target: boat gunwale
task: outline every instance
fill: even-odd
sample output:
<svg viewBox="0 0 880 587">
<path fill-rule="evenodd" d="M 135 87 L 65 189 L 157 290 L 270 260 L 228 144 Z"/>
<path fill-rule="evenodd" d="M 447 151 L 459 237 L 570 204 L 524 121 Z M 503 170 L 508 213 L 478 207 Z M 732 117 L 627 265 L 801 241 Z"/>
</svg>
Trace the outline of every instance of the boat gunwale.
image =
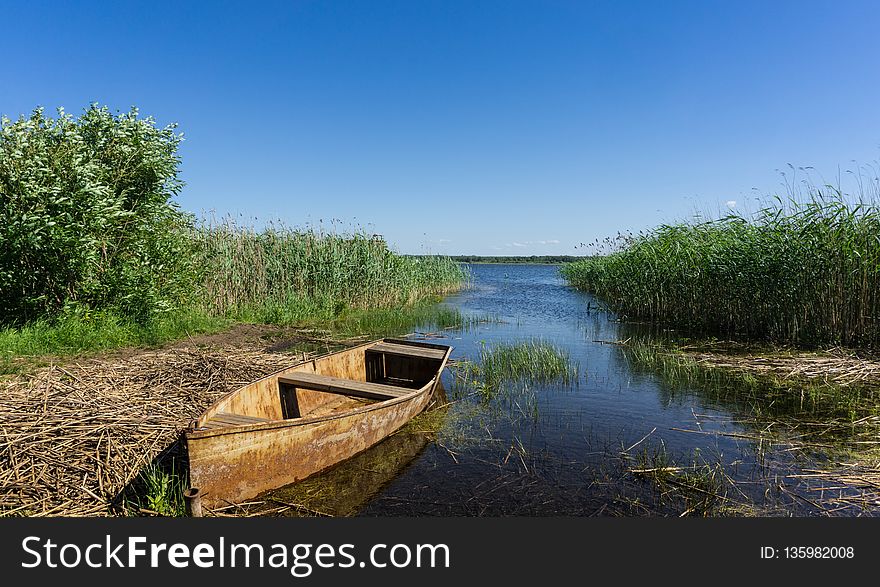
<svg viewBox="0 0 880 587">
<path fill-rule="evenodd" d="M 446 344 L 447 350 L 436 375 L 420 388 L 399 397 L 380 401 L 348 410 L 319 416 L 300 418 L 273 420 L 246 425 L 206 429 L 190 428 L 185 431 L 185 439 L 199 439 L 225 435 L 293 427 L 306 425 L 355 416 L 396 405 L 400 403 L 412 401 L 427 392 L 433 392 L 434 388 L 440 377 L 453 348 Z M 380 339 L 310 359 L 282 368 L 275 372 L 248 384 L 235 389 L 221 396 L 192 421 L 191 426 L 195 425 L 207 413 L 218 406 L 225 400 L 248 386 L 274 378 L 280 377 L 285 372 L 294 367 L 319 360 L 337 353 L 353 351 L 363 347 L 369 347 L 385 339 Z"/>
<path fill-rule="evenodd" d="M 318 416 L 299 418 L 275 420 L 247 425 L 237 426 L 231 426 L 220 428 L 187 430 L 186 435 L 188 439 L 194 439 L 247 432 L 299 426 L 362 414 L 412 400 L 424 393 L 430 391 L 436 378 L 436 377 L 428 382 L 423 388 L 415 389 L 412 393 L 395 398 L 378 402 L 344 411 Z"/>
</svg>

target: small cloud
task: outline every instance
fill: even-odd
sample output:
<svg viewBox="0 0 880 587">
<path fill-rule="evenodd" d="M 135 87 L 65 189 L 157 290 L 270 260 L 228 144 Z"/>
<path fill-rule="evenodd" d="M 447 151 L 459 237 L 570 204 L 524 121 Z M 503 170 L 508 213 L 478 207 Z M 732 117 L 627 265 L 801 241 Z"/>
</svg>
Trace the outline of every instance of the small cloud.
<svg viewBox="0 0 880 587">
<path fill-rule="evenodd" d="M 735 200 L 730 200 L 726 201 L 727 208 L 733 209 L 736 207 L 737 203 L 737 201 Z"/>
<path fill-rule="evenodd" d="M 446 244 L 450 244 L 452 241 L 449 239 L 439 239 L 438 242 L 438 244 L 442 245 Z"/>
<path fill-rule="evenodd" d="M 525 247 L 528 245 L 526 244 L 517 242 L 513 242 L 512 245 L 512 246 L 517 247 Z"/>
</svg>

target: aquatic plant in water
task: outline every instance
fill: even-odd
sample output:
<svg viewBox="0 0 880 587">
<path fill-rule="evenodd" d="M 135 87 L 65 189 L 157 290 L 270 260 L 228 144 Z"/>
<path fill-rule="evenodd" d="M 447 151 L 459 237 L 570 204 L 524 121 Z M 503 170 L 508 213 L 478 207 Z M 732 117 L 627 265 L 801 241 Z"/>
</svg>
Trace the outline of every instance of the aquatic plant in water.
<svg viewBox="0 0 880 587">
<path fill-rule="evenodd" d="M 573 361 L 569 352 L 547 341 L 533 339 L 514 343 L 481 344 L 478 363 L 472 362 L 464 363 L 462 375 L 466 383 L 476 388 L 485 396 L 491 397 L 503 389 L 510 389 L 518 384 L 526 384 L 549 385 L 553 384 L 576 385 L 579 379 L 579 365 Z"/>
<path fill-rule="evenodd" d="M 717 219 L 664 225 L 639 235 L 622 235 L 607 242 L 613 252 L 602 246 L 597 255 L 563 267 L 562 274 L 573 286 L 593 293 L 622 317 L 666 324 L 722 336 L 806 345 L 877 346 L 880 342 L 880 239 L 880 186 L 865 198 L 850 198 L 831 188 L 815 189 L 806 197 L 775 200 L 754 214 L 730 213 Z"/>
</svg>

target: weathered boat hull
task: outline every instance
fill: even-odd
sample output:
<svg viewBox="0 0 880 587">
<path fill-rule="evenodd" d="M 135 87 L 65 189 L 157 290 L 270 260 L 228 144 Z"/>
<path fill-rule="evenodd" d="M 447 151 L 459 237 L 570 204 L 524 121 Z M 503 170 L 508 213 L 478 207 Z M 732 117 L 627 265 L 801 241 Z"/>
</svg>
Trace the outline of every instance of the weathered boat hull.
<svg viewBox="0 0 880 587">
<path fill-rule="evenodd" d="M 374 445 L 403 426 L 428 405 L 451 349 L 447 347 L 439 366 L 433 366 L 434 376 L 418 388 L 405 390 L 405 395 L 365 405 L 362 400 L 342 398 L 350 403 L 361 402 L 359 406 L 347 406 L 327 414 L 315 409 L 317 415 L 292 418 L 283 418 L 279 389 L 283 395 L 285 377 L 292 377 L 297 373 L 316 374 L 320 376 L 341 375 L 351 380 L 351 384 L 364 386 L 371 369 L 369 352 L 376 343 L 369 344 L 301 364 L 272 375 L 229 394 L 214 404 L 186 434 L 191 486 L 199 489 L 203 505 L 210 509 L 250 499 L 266 491 L 298 481 L 334 465 Z M 205 428 L 218 414 L 230 414 L 235 418 L 264 419 L 252 424 Z M 328 405 L 335 396 L 298 388 L 297 397 L 300 407 L 323 401 Z"/>
</svg>

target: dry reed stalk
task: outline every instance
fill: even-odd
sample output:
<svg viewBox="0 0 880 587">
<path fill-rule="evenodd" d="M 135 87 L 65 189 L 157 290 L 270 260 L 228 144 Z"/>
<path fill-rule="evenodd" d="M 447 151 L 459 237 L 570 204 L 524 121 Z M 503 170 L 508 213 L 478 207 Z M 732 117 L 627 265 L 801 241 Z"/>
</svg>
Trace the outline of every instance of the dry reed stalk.
<svg viewBox="0 0 880 587">
<path fill-rule="evenodd" d="M 783 379 L 793 379 L 798 378 L 816 380 L 837 385 L 851 385 L 855 384 L 880 387 L 880 360 L 862 358 L 839 351 L 827 355 L 794 354 L 783 356 L 732 355 L 720 353 L 701 353 L 685 352 L 686 357 L 705 367 L 727 368 L 777 376 Z"/>
<path fill-rule="evenodd" d="M 79 516 L 111 515 L 114 500 L 147 464 L 175 442 L 191 420 L 222 394 L 302 359 L 304 355 L 246 350 L 236 347 L 206 348 L 178 348 L 144 353 L 120 359 L 105 359 L 45 368 L 29 376 L 0 380 L 0 515 L 48 516 L 52 515 Z"/>
</svg>

